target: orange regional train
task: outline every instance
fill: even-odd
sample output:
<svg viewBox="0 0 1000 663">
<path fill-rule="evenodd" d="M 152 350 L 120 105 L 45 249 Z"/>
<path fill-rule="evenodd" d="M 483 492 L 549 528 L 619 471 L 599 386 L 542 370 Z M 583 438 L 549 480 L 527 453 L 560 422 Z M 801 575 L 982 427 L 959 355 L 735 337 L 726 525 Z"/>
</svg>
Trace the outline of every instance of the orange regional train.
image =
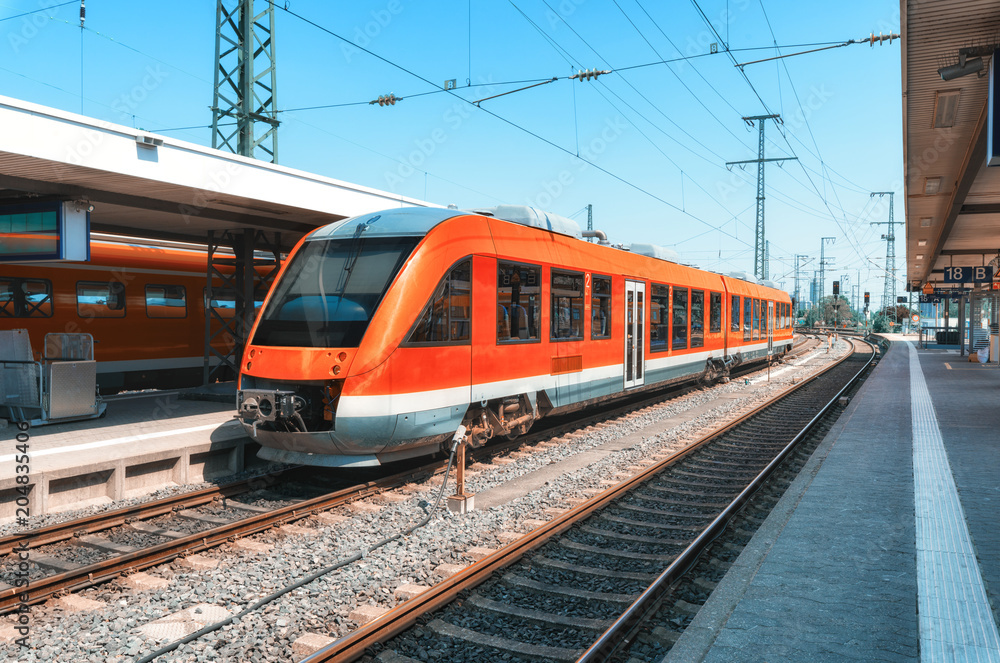
<svg viewBox="0 0 1000 663">
<path fill-rule="evenodd" d="M 791 301 L 786 292 L 624 250 L 586 242 L 575 222 L 525 207 L 505 206 L 475 213 L 448 209 L 404 208 L 364 215 L 319 228 L 301 240 L 284 265 L 256 321 L 242 359 L 237 412 L 247 431 L 263 446 L 258 455 L 266 459 L 326 466 L 370 466 L 439 451 L 455 436 L 464 434 L 476 445 L 496 435 L 521 435 L 540 417 L 572 411 L 641 390 L 696 378 L 724 376 L 732 366 L 783 354 L 792 347 Z"/>
<path fill-rule="evenodd" d="M 90 262 L 0 263 L 0 329 L 27 329 L 35 355 L 40 357 L 46 333 L 87 333 L 93 336 L 99 390 L 104 393 L 147 388 L 174 388 L 201 384 L 203 377 L 205 321 L 206 249 L 174 243 L 131 243 L 118 240 L 92 240 Z M 213 288 L 215 310 L 224 318 L 233 316 L 236 298 L 229 289 Z M 222 334 L 212 345 L 221 352 L 226 347 Z M 213 332 L 221 326 L 213 320 Z"/>
</svg>

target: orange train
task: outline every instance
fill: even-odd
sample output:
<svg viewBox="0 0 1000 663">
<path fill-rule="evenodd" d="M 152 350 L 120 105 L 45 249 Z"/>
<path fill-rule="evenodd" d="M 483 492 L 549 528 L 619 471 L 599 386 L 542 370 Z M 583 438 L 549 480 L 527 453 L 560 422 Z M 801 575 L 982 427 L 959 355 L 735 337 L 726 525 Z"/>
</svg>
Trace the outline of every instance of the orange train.
<svg viewBox="0 0 1000 663">
<path fill-rule="evenodd" d="M 495 436 L 522 434 L 540 417 L 576 410 L 634 392 L 692 379 L 725 375 L 734 364 L 759 361 L 787 352 L 792 346 L 791 302 L 786 292 L 637 253 L 583 241 L 576 223 L 526 207 L 505 206 L 482 212 L 419 208 L 396 209 L 349 219 L 317 229 L 303 239 L 285 263 L 254 326 L 242 360 L 237 412 L 247 431 L 261 443 L 263 458 L 323 466 L 366 466 L 436 452 L 455 435 L 467 435 L 475 445 Z"/>
<path fill-rule="evenodd" d="M 0 329 L 27 328 L 35 355 L 40 357 L 46 333 L 87 333 L 93 336 L 99 390 L 110 394 L 124 389 L 171 388 L 202 384 L 204 366 L 206 249 L 169 242 L 149 244 L 92 240 L 90 262 L 0 263 Z M 232 317 L 235 306 L 234 293 L 218 287 L 213 290 L 214 305 L 222 317 Z M 221 336 L 214 344 L 217 350 L 225 350 Z M 213 321 L 213 331 L 220 326 Z"/>
</svg>

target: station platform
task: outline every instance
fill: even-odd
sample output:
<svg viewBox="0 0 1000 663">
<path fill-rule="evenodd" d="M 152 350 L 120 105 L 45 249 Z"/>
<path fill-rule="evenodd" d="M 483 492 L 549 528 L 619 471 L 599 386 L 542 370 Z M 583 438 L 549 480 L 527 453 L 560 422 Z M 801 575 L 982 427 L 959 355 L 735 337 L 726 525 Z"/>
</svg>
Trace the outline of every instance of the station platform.
<svg viewBox="0 0 1000 663">
<path fill-rule="evenodd" d="M 105 418 L 35 427 L 29 430 L 29 508 L 32 516 L 85 507 L 149 493 L 168 486 L 191 484 L 235 473 L 263 463 L 255 457 L 259 446 L 247 437 L 234 418 L 235 394 L 227 398 L 223 390 L 154 391 L 107 397 L 108 409 Z M 0 430 L 0 523 L 8 522 L 16 516 L 15 438 L 18 429 L 10 424 Z"/>
<path fill-rule="evenodd" d="M 954 350 L 917 350 L 915 337 L 888 335 L 893 344 L 815 453 L 664 660 L 668 662 L 801 661 L 1000 661 L 1000 526 L 1000 368 L 971 362 Z"/>
</svg>

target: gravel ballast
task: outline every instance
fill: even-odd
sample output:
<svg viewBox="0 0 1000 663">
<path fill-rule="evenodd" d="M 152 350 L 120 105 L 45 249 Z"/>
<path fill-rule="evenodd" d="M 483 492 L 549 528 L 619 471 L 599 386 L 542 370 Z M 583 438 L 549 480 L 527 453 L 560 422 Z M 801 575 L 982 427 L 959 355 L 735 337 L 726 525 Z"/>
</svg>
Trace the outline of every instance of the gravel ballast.
<svg viewBox="0 0 1000 663">
<path fill-rule="evenodd" d="M 466 554 L 471 547 L 502 548 L 501 532 L 527 532 L 526 519 L 549 520 L 546 510 L 568 508 L 567 498 L 585 498 L 607 478 L 627 474 L 624 468 L 637 465 L 657 454 L 676 452 L 719 421 L 753 409 L 768 397 L 815 371 L 811 365 L 788 371 L 768 382 L 749 386 L 741 380 L 686 395 L 560 439 L 560 444 L 535 448 L 514 463 L 490 465 L 466 478 L 466 491 L 475 494 L 506 483 L 528 473 L 632 435 L 635 441 L 581 469 L 553 477 L 546 485 L 502 505 L 461 515 L 451 514 L 441 505 L 429 525 L 366 555 L 362 561 L 347 566 L 294 591 L 214 633 L 160 657 L 157 661 L 295 661 L 290 643 L 308 631 L 339 638 L 358 627 L 348 616 L 360 604 L 390 609 L 400 602 L 393 593 L 400 584 L 432 585 L 441 579 L 434 572 L 442 563 L 465 566 L 473 562 Z M 29 649 L 0 641 L 0 660 L 84 662 L 137 659 L 170 641 L 157 641 L 138 630 L 140 626 L 204 602 L 236 614 L 254 602 L 312 572 L 347 557 L 420 520 L 436 499 L 441 477 L 432 480 L 435 491 L 411 495 L 409 500 L 384 504 L 378 512 L 358 513 L 342 506 L 332 512 L 350 518 L 336 525 L 323 525 L 314 517 L 298 524 L 313 528 L 309 534 L 287 536 L 273 529 L 252 539 L 273 546 L 268 553 L 251 552 L 227 545 L 201 553 L 221 563 L 214 569 L 196 572 L 176 563 L 146 571 L 172 583 L 168 589 L 142 592 L 126 588 L 120 580 L 79 592 L 82 597 L 105 602 L 106 608 L 89 612 L 67 613 L 50 603 L 31 607 Z M 690 421 L 658 434 L 642 435 L 642 431 L 665 419 L 714 402 L 714 406 Z M 622 579 L 608 581 L 608 592 L 634 592 L 641 583 Z M 85 513 L 76 512 L 32 519 L 33 528 Z M 121 508 L 144 500 L 125 500 L 84 512 Z M 829 358 L 845 353 L 850 345 L 841 340 Z M 593 611 L 584 601 L 576 601 L 578 615 Z M 579 637 L 566 633 L 566 646 L 578 646 Z M 668 538 L 686 536 L 685 531 L 663 531 Z M 518 593 L 519 589 L 500 586 L 491 591 Z M 13 624 L 11 617 L 0 617 L 0 636 L 4 625 Z M 651 568 L 656 565 L 640 562 L 632 568 Z M 14 529 L 0 527 L 0 535 Z"/>
</svg>

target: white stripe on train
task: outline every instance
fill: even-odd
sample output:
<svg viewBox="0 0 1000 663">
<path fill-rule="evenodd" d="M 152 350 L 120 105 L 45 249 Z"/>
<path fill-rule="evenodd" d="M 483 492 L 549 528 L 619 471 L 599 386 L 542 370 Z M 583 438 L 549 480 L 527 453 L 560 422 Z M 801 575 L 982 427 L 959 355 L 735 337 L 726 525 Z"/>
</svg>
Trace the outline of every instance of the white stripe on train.
<svg viewBox="0 0 1000 663">
<path fill-rule="evenodd" d="M 421 411 L 463 406 L 469 403 L 512 395 L 547 390 L 606 379 L 624 379 L 623 365 L 615 364 L 572 373 L 553 375 L 545 374 L 515 379 L 457 387 L 389 395 L 343 395 L 338 406 L 338 417 L 382 417 Z M 702 365 L 710 356 L 723 357 L 722 350 L 716 350 L 666 357 L 656 357 L 646 360 L 645 372 L 680 366 L 685 364 Z M 738 348 L 740 352 L 767 350 L 767 341 Z M 790 339 L 782 339 L 780 343 L 790 342 Z"/>
</svg>

